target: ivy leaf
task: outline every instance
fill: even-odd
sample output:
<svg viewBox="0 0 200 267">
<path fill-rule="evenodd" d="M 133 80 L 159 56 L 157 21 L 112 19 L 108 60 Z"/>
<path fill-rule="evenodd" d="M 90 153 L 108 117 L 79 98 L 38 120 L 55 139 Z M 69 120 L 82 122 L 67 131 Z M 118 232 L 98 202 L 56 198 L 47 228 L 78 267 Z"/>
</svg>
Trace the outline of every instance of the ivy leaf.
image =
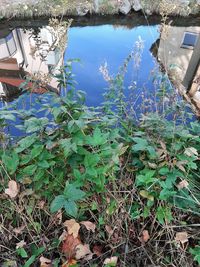
<svg viewBox="0 0 200 267">
<path fill-rule="evenodd" d="M 60 209 L 63 208 L 64 204 L 66 200 L 66 197 L 63 195 L 58 195 L 60 196 L 56 196 L 55 198 L 52 202 L 50 206 L 50 210 L 52 213 L 56 212 Z"/>
</svg>

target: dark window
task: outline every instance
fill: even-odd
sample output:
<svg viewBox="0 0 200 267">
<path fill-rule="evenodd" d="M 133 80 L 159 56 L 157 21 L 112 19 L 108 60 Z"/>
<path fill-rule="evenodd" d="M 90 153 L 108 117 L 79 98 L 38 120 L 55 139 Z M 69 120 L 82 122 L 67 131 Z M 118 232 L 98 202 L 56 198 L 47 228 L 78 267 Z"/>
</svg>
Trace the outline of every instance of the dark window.
<svg viewBox="0 0 200 267">
<path fill-rule="evenodd" d="M 199 35 L 196 33 L 189 32 L 185 32 L 184 35 L 183 41 L 181 47 L 186 48 L 193 49 L 195 46 L 197 42 L 198 38 Z"/>
</svg>

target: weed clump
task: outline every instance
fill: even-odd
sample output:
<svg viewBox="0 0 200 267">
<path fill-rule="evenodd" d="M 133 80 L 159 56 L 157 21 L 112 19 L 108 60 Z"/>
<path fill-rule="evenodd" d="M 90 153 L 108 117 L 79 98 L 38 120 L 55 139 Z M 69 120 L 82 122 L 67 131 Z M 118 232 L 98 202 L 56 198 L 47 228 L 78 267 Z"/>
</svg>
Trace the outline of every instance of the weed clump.
<svg viewBox="0 0 200 267">
<path fill-rule="evenodd" d="M 34 112 L 19 110 L 14 112 L 6 109 L 1 111 L 1 126 L 5 127 L 8 120 L 10 125 L 18 117 L 23 123 L 19 126 L 25 136 L 13 143 L 8 135 L 2 139 L 2 145 L 0 150 L 1 198 L 1 250 L 0 261 L 6 264 L 29 266 L 33 264 L 40 266 L 108 266 L 178 266 L 182 265 L 191 266 L 199 262 L 199 235 L 198 226 L 200 201 L 199 196 L 199 126 L 197 120 L 189 123 L 181 105 L 181 101 L 177 102 L 176 97 L 166 86 L 166 80 L 162 76 L 157 82 L 160 88 L 155 99 L 156 103 L 140 105 L 142 116 L 135 120 L 132 102 L 133 96 L 127 98 L 124 92 L 124 77 L 130 61 L 135 60 L 137 69 L 140 63 L 140 53 L 143 48 L 142 40 L 139 40 L 134 51 L 129 55 L 116 76 L 110 75 L 106 65 L 100 68 L 109 85 L 105 95 L 105 103 L 96 109 L 85 106 L 83 92 L 75 90 L 72 72 L 72 61 L 68 62 L 56 76 L 60 87 L 67 89 L 65 97 L 61 97 L 52 93 L 41 99 L 40 117 Z M 166 99 L 170 92 L 172 99 Z M 134 90 L 133 84 L 130 90 Z"/>
</svg>

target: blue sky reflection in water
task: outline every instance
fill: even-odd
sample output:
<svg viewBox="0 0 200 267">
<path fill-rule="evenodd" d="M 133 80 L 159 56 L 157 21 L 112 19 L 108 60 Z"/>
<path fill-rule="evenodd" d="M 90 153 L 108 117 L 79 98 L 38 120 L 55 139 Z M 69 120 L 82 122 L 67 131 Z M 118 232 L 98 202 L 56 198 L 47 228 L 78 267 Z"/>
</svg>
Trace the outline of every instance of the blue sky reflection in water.
<svg viewBox="0 0 200 267">
<path fill-rule="evenodd" d="M 150 50 L 152 44 L 156 41 L 159 36 L 158 26 L 139 26 L 131 29 L 125 26 L 104 25 L 100 26 L 72 27 L 69 31 L 69 39 L 68 46 L 64 55 L 64 63 L 69 59 L 80 59 L 81 63 L 73 63 L 73 72 L 75 75 L 75 79 L 78 83 L 77 88 L 86 92 L 86 104 L 90 106 L 99 106 L 103 101 L 103 93 L 105 92 L 105 88 L 108 86 L 99 70 L 100 66 L 107 62 L 110 74 L 116 74 L 119 68 L 129 54 L 134 48 L 136 42 L 141 38 L 144 42 L 144 46 L 139 71 L 134 70 L 134 62 L 131 61 L 127 73 L 126 73 L 124 85 L 126 89 L 126 95 L 128 92 L 128 88 L 133 81 L 137 81 L 135 92 L 135 96 L 140 95 L 145 90 L 149 92 L 154 92 L 154 87 L 150 73 L 158 64 L 155 59 Z M 10 131 L 13 136 L 20 136 L 20 131 L 11 126 Z M 26 102 L 26 109 L 30 108 L 29 104 L 30 99 L 24 95 L 24 102 Z M 40 108 L 40 104 L 35 103 L 34 108 L 39 111 Z M 33 94 L 32 99 L 34 103 L 38 96 Z M 18 104 L 18 108 L 20 105 L 23 109 L 23 105 Z M 19 103 L 22 102 L 20 99 Z"/>
<path fill-rule="evenodd" d="M 69 30 L 69 42 L 64 58 L 65 63 L 68 59 L 75 58 L 79 58 L 82 62 L 73 64 L 73 73 L 75 74 L 75 78 L 78 83 L 77 88 L 86 92 L 86 103 L 92 106 L 96 106 L 102 103 L 103 99 L 103 94 L 107 85 L 102 76 L 99 70 L 100 66 L 107 62 L 110 74 L 116 74 L 119 68 L 123 63 L 128 54 L 133 50 L 135 43 L 140 37 L 144 42 L 144 50 L 142 54 L 142 59 L 139 71 L 136 73 L 133 62 L 131 62 L 125 78 L 125 88 L 131 85 L 131 81 L 137 81 L 137 90 L 136 95 L 142 91 L 144 87 L 149 90 L 153 90 L 152 77 L 150 77 L 151 70 L 155 67 L 156 62 L 155 58 L 151 55 L 150 49 L 152 45 L 156 40 L 159 37 L 158 26 L 140 26 L 130 29 L 127 27 L 123 27 L 108 25 L 101 26 L 74 27 Z"/>
</svg>

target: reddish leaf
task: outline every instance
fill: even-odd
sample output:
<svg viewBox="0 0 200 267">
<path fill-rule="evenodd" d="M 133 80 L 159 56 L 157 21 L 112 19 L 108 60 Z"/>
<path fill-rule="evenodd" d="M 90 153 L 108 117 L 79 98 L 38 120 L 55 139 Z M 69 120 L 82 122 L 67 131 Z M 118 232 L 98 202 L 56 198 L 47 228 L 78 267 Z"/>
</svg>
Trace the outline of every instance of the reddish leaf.
<svg viewBox="0 0 200 267">
<path fill-rule="evenodd" d="M 142 233 L 141 241 L 145 243 L 150 239 L 149 233 L 148 230 L 144 230 Z"/>
<path fill-rule="evenodd" d="M 102 255 L 102 250 L 103 250 L 102 246 L 98 245 L 94 245 L 93 249 L 93 253 L 98 256 L 98 257 Z"/>
<path fill-rule="evenodd" d="M 70 234 L 66 234 L 65 239 L 63 240 L 61 249 L 62 253 L 64 253 L 67 259 L 69 259 L 69 260 L 74 258 L 76 254 L 76 247 L 81 244 L 81 242 L 79 238 L 74 238 L 73 234 L 69 235 Z"/>
</svg>

